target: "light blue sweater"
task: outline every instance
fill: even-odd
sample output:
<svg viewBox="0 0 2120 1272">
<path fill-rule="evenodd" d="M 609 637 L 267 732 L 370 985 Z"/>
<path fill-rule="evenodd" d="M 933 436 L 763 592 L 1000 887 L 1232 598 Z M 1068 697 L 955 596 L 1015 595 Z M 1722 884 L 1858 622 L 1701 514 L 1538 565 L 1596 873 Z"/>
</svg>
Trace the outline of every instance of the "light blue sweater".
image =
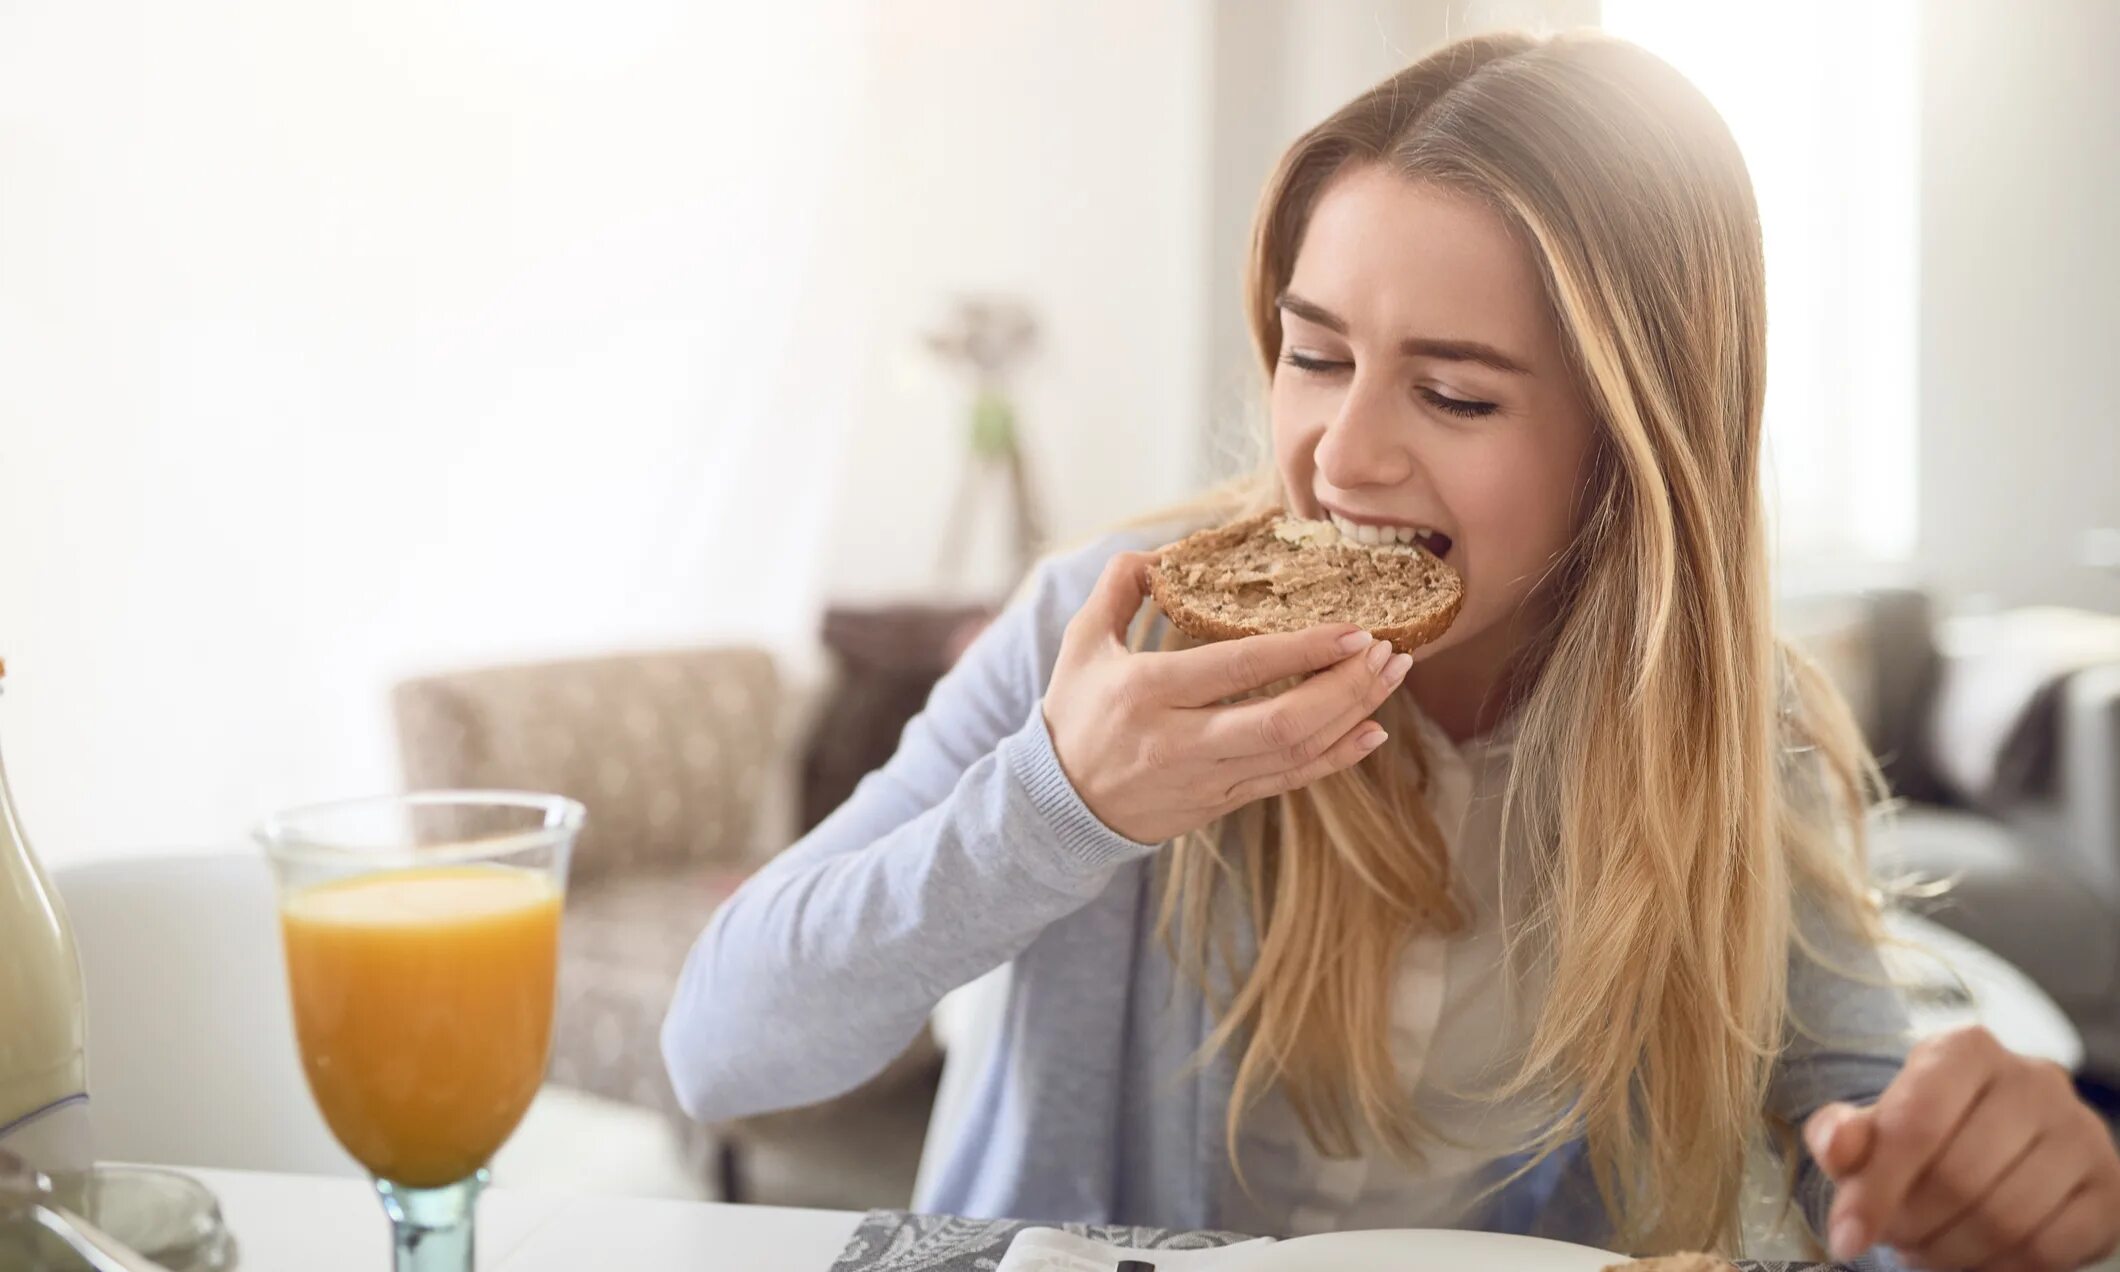
<svg viewBox="0 0 2120 1272">
<path fill-rule="evenodd" d="M 1131 841 L 1101 824 L 1061 771 L 1040 708 L 1064 628 L 1115 551 L 1161 541 L 1146 534 L 1114 537 L 1041 567 L 1027 596 L 1009 608 L 939 683 L 892 758 L 815 830 L 755 875 L 714 915 L 689 956 L 662 1031 L 662 1050 L 678 1096 L 690 1116 L 710 1122 L 826 1100 L 866 1081 L 910 1043 L 944 993 L 1014 960 L 1002 1033 L 921 1209 L 971 1216 L 1216 1228 L 1230 1168 L 1222 1134 L 1234 1068 L 1225 1055 L 1192 1077 L 1182 1073 L 1214 1023 L 1208 1004 L 1155 939 L 1154 845 Z M 1870 1101 L 1900 1069 L 1905 1013 L 1891 990 L 1830 974 L 1807 958 L 1791 957 L 1791 1013 L 1808 1028 L 1792 1035 L 1774 1071 L 1768 1106 L 1795 1124 L 1828 1100 Z M 1601 1244 L 1609 1229 L 1580 1151 L 1563 1151 L 1503 1191 L 1467 1225 Z M 1828 1184 L 1807 1169 L 1805 1205 L 1819 1219 Z M 1224 916 L 1248 940 L 1242 915 Z"/>
</svg>

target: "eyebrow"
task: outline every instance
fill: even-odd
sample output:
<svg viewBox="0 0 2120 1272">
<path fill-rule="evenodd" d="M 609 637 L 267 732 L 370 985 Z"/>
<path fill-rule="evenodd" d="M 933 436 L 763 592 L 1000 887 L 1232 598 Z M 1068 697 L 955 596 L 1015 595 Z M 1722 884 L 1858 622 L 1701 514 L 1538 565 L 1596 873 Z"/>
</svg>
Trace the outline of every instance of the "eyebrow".
<svg viewBox="0 0 2120 1272">
<path fill-rule="evenodd" d="M 1477 363 L 1506 373 L 1529 374 L 1528 368 L 1491 345 L 1475 341 L 1413 337 L 1402 341 L 1400 351 L 1406 355 Z M 1276 300 L 1277 308 L 1344 336 L 1348 330 L 1345 320 L 1320 305 L 1285 290 Z"/>
</svg>

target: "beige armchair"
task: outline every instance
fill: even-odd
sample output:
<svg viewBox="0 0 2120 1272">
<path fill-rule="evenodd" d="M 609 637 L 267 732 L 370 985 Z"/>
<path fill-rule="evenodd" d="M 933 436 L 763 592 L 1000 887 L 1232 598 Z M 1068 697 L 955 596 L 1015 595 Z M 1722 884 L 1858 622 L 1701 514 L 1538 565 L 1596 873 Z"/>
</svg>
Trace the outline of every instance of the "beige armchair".
<svg viewBox="0 0 2120 1272">
<path fill-rule="evenodd" d="M 663 1069 L 657 1034 L 686 952 L 711 913 L 757 863 L 756 834 L 763 795 L 787 762 L 780 683 L 772 656 L 756 648 L 726 647 L 625 655 L 470 671 L 412 680 L 397 687 L 394 703 L 405 780 L 414 788 L 505 788 L 555 792 L 580 800 L 590 812 L 570 870 L 551 1081 L 663 1111 L 712 1171 L 715 1195 L 728 1200 L 755 1200 L 750 1159 L 764 1150 L 796 1184 L 771 1200 L 847 1205 L 904 1204 L 904 1198 L 805 1194 L 806 1160 L 865 1138 L 865 1122 L 922 1120 L 940 1055 L 926 1037 L 869 1085 L 826 1104 L 705 1129 L 694 1127 L 678 1108 Z"/>
</svg>

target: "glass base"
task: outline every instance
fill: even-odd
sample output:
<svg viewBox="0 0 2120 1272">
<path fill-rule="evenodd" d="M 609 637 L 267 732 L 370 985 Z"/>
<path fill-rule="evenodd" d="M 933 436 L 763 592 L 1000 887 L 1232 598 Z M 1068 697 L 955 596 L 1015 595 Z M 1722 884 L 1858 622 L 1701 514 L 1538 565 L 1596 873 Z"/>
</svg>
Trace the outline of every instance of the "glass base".
<svg viewBox="0 0 2120 1272">
<path fill-rule="evenodd" d="M 477 1199 L 487 1180 L 487 1171 L 481 1170 L 466 1179 L 436 1188 L 413 1188 L 378 1179 L 374 1184 L 393 1226 L 394 1272 L 472 1272 L 474 1261 L 474 1212 Z"/>
<path fill-rule="evenodd" d="M 178 1172 L 154 1167 L 103 1165 L 89 1171 L 52 1174 L 53 1202 L 82 1216 L 109 1236 L 170 1272 L 228 1272 L 237 1265 L 237 1251 L 212 1194 L 199 1182 Z M 0 1269 L 34 1268 L 52 1272 L 90 1272 L 92 1265 L 25 1215 L 0 1216 Z"/>
</svg>

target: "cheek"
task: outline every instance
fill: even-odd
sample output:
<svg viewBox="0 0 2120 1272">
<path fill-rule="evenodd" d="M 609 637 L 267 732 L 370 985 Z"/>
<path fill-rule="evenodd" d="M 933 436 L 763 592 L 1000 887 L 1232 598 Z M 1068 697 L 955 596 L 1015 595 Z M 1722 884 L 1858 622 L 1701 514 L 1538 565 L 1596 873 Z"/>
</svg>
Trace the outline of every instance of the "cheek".
<svg viewBox="0 0 2120 1272">
<path fill-rule="evenodd" d="M 1277 376 L 1269 400 L 1272 443 L 1277 466 L 1287 490 L 1292 493 L 1310 491 L 1315 463 L 1314 454 L 1323 423 L 1310 422 L 1312 413 L 1302 412 L 1296 400 L 1298 396 L 1285 377 Z"/>
<path fill-rule="evenodd" d="M 1517 590 L 1531 585 L 1553 555 L 1566 546 L 1573 532 L 1574 503 L 1579 489 L 1580 463 L 1573 449 L 1538 444 L 1530 429 L 1519 435 L 1496 435 L 1470 448 L 1448 476 L 1437 474 L 1441 495 L 1457 521 L 1468 551 L 1465 564 L 1476 581 Z"/>
</svg>

